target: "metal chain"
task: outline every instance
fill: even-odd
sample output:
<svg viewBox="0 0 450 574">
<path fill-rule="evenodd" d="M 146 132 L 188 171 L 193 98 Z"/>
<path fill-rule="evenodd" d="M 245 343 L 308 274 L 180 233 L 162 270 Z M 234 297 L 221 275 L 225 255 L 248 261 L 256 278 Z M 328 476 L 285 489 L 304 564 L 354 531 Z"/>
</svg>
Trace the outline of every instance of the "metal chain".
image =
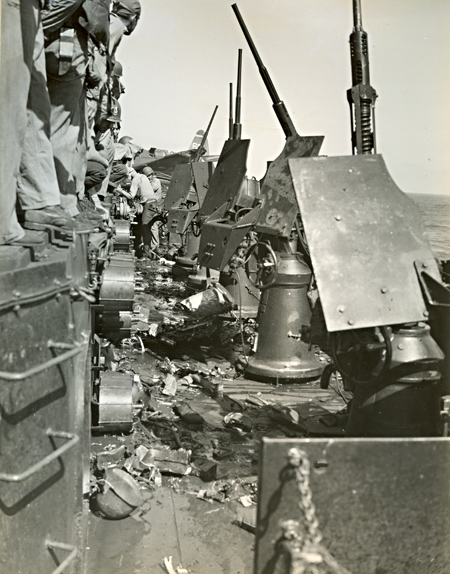
<svg viewBox="0 0 450 574">
<path fill-rule="evenodd" d="M 290 551 L 292 559 L 290 574 L 351 574 L 346 568 L 340 565 L 334 557 L 321 545 L 322 535 L 320 531 L 315 506 L 312 501 L 312 494 L 309 481 L 310 475 L 310 463 L 305 451 L 294 447 L 288 451 L 289 463 L 294 470 L 296 483 L 300 494 L 298 506 L 303 518 L 303 527 L 304 535 L 302 536 L 300 521 L 287 520 L 281 525 L 283 532 L 283 538 L 290 543 Z"/>
<path fill-rule="evenodd" d="M 315 506 L 312 500 L 312 494 L 309 482 L 310 470 L 310 462 L 305 452 L 298 448 L 291 448 L 288 453 L 289 463 L 294 468 L 296 483 L 300 494 L 300 498 L 298 503 L 298 507 L 304 518 L 306 533 L 304 540 L 302 541 L 302 545 L 308 544 L 319 544 L 322 539 L 322 535 L 319 529 L 319 523 L 316 515 Z"/>
</svg>

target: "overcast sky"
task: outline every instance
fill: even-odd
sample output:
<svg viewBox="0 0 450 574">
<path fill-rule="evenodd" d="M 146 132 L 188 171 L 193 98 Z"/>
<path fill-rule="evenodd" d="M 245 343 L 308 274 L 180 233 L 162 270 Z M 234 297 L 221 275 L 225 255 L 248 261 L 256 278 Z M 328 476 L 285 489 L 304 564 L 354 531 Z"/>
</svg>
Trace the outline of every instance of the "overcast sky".
<svg viewBox="0 0 450 574">
<path fill-rule="evenodd" d="M 242 91 L 242 139 L 251 139 L 247 176 L 261 178 L 265 171 L 266 162 L 278 156 L 284 145 L 284 135 L 273 110 L 271 101 L 232 9 L 232 0 L 142 0 L 142 17 L 134 33 L 124 38 L 117 51 L 117 59 L 123 63 L 126 92 L 122 97 L 122 135 L 129 135 L 146 148 L 157 147 L 174 151 L 186 149 L 198 129 L 206 129 L 215 106 L 219 106 L 209 137 L 210 154 L 219 154 L 228 135 L 229 82 L 236 86 L 238 49 L 243 48 Z M 371 83 L 378 93 L 376 108 L 376 129 L 378 153 L 382 154 L 393 178 L 401 190 L 410 193 L 450 193 L 450 0 L 361 0 L 363 28 L 368 32 Z M 333 156 L 351 154 L 349 109 L 345 91 L 352 85 L 348 39 L 353 27 L 352 0 L 236 0 L 237 4 L 263 61 L 300 135 L 325 135 L 321 154 Z"/>
</svg>

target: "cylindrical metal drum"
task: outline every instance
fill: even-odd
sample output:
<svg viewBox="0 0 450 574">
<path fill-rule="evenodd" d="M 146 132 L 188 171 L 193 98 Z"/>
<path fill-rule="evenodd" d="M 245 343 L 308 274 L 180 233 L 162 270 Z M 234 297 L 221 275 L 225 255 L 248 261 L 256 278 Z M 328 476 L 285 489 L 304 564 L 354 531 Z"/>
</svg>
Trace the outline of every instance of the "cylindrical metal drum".
<svg viewBox="0 0 450 574">
<path fill-rule="evenodd" d="M 99 297 L 100 304 L 104 306 L 104 312 L 119 311 L 129 311 L 133 310 L 134 298 L 135 274 L 133 261 L 119 261 L 113 257 L 110 264 L 105 271 Z"/>
<path fill-rule="evenodd" d="M 130 221 L 123 219 L 114 220 L 115 231 L 115 235 L 113 241 L 114 247 L 114 251 L 130 251 L 131 245 L 131 240 Z"/>
</svg>

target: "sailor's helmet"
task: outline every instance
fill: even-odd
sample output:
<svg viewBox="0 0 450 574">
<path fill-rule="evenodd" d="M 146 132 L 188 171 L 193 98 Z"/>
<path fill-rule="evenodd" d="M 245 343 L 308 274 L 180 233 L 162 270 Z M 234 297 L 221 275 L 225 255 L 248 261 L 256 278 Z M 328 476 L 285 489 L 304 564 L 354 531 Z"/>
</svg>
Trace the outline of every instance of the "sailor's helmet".
<svg viewBox="0 0 450 574">
<path fill-rule="evenodd" d="M 113 98 L 112 99 L 112 100 L 107 120 L 114 123 L 120 123 L 121 121 L 121 108 L 119 103 L 117 99 Z"/>
<path fill-rule="evenodd" d="M 147 176 L 151 175 L 155 173 L 153 169 L 151 167 L 147 166 L 145 166 L 142 171 L 143 174 Z"/>
</svg>

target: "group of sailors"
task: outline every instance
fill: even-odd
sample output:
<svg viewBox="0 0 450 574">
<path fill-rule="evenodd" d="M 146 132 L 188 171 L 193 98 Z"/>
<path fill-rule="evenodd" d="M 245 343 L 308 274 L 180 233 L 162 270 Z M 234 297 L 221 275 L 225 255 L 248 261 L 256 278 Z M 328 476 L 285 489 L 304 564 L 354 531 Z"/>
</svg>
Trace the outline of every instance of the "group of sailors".
<svg viewBox="0 0 450 574">
<path fill-rule="evenodd" d="M 133 33 L 141 14 L 140 0 L 9 0 L 1 5 L 0 151 L 2 159 L 0 170 L 0 245 L 32 246 L 43 243 L 41 230 L 53 229 L 63 233 L 103 231 L 110 232 L 111 222 L 102 202 L 109 192 L 120 193 L 134 202 L 142 213 L 142 224 L 149 221 L 149 205 L 161 201 L 161 184 L 149 166 L 138 175 L 133 168 L 133 162 L 143 149 L 128 136 L 118 139 L 121 119 L 119 99 L 124 90 L 121 80 L 123 67 L 116 59 L 116 51 L 123 37 Z M 157 239 L 146 228 L 144 242 L 149 250 L 157 245 Z"/>
</svg>

